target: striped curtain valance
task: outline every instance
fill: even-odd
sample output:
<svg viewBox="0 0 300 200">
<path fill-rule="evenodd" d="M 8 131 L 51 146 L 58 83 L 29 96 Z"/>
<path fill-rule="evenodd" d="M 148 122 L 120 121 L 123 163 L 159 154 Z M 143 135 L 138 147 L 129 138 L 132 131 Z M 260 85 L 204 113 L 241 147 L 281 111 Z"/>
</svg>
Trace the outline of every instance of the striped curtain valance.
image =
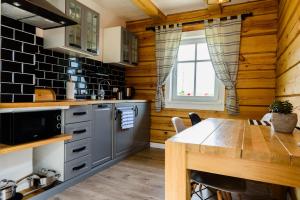
<svg viewBox="0 0 300 200">
<path fill-rule="evenodd" d="M 236 83 L 238 68 L 240 48 L 241 22 L 241 15 L 236 19 L 232 19 L 231 20 L 229 16 L 226 21 L 222 21 L 219 19 L 215 19 L 211 22 L 205 21 L 205 31 L 209 52 L 216 75 L 218 79 L 222 81 L 225 86 L 227 90 L 226 103 L 226 109 L 228 113 L 234 115 L 239 114 L 239 103 L 236 91 Z"/>
<path fill-rule="evenodd" d="M 173 24 L 175 25 L 157 26 L 155 28 L 155 50 L 157 70 L 157 80 L 156 95 L 155 102 L 156 112 L 160 112 L 165 105 L 165 99 L 163 91 L 163 87 L 174 65 L 177 58 L 177 55 L 181 38 L 182 30 L 182 24 Z"/>
</svg>

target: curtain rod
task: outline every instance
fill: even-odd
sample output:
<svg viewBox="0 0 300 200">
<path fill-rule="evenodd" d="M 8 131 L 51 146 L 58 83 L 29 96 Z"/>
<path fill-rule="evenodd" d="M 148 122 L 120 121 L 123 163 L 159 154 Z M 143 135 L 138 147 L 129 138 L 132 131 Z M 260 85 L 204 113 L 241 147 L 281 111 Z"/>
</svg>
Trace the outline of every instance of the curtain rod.
<svg viewBox="0 0 300 200">
<path fill-rule="evenodd" d="M 182 23 L 183 26 L 187 25 L 200 24 L 204 23 L 205 20 L 196 20 L 198 21 L 186 22 Z M 253 16 L 253 13 L 252 12 L 249 12 L 241 14 L 242 18 L 242 20 L 244 20 L 248 17 Z M 150 27 L 146 27 L 146 31 L 154 31 L 155 33 L 155 26 L 148 26 Z M 220 20 L 227 20 L 227 16 L 225 17 L 221 17 Z M 235 16 L 229 16 L 232 18 L 237 18 L 237 15 L 233 15 Z M 213 19 L 206 19 L 209 21 L 213 21 Z M 171 25 L 172 27 L 172 24 Z"/>
</svg>

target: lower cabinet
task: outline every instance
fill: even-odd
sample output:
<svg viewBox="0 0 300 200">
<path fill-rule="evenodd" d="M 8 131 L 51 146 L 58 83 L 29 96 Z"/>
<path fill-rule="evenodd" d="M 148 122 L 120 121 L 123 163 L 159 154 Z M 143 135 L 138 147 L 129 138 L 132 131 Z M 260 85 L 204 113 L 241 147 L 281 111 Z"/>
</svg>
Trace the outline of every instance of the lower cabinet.
<svg viewBox="0 0 300 200">
<path fill-rule="evenodd" d="M 150 144 L 150 133 L 149 135 L 150 127 L 150 109 L 148 103 L 124 103 L 122 104 L 116 104 L 115 108 L 114 119 L 114 124 L 115 146 L 115 153 L 116 157 L 127 155 L 136 149 L 138 149 Z M 118 110 L 124 108 L 128 108 L 134 110 L 134 128 L 124 129 L 121 128 L 121 115 Z"/>
<path fill-rule="evenodd" d="M 135 103 L 135 118 L 134 137 L 134 147 L 137 148 L 146 146 L 150 144 L 150 107 L 149 103 Z"/>
<path fill-rule="evenodd" d="M 68 180 L 77 176 L 83 173 L 88 172 L 91 168 L 91 155 L 87 155 L 73 160 L 66 163 L 65 164 L 65 180 Z"/>
<path fill-rule="evenodd" d="M 128 154 L 132 149 L 134 144 L 134 135 L 133 128 L 123 129 L 122 130 L 121 123 L 121 114 L 120 110 L 127 108 L 133 110 L 134 110 L 134 105 L 130 103 L 120 103 L 122 104 L 117 104 L 115 105 L 114 122 L 114 131 L 115 145 L 114 150 L 115 148 L 115 156 L 117 157 Z"/>
<path fill-rule="evenodd" d="M 65 143 L 65 180 L 68 180 L 90 170 L 94 167 L 100 166 L 108 162 L 120 157 L 129 155 L 133 152 L 141 149 L 150 144 L 150 108 L 148 103 L 120 103 L 116 104 L 103 104 L 88 106 L 75 106 L 65 111 L 65 124 L 64 129 L 65 133 L 73 134 L 73 138 Z M 117 111 L 125 107 L 133 110 L 134 114 L 134 128 L 121 129 L 121 114 Z"/>
<path fill-rule="evenodd" d="M 97 105 L 93 105 L 93 120 L 92 125 L 93 123 L 92 131 L 93 129 L 92 136 L 92 166 L 94 167 L 102 164 L 107 162 L 108 161 L 112 160 L 113 152 L 113 144 L 112 123 L 113 125 L 112 119 L 113 121 L 112 114 L 112 109 L 113 105 L 111 104 L 101 104 Z"/>
<path fill-rule="evenodd" d="M 74 106 L 64 112 L 64 122 L 65 120 L 64 132 L 70 134 L 73 136 L 71 140 L 65 142 L 65 175 L 64 180 L 68 180 L 76 176 L 86 172 L 90 170 L 92 162 L 91 161 L 91 145 L 92 137 L 91 139 L 92 133 L 92 106 Z"/>
</svg>

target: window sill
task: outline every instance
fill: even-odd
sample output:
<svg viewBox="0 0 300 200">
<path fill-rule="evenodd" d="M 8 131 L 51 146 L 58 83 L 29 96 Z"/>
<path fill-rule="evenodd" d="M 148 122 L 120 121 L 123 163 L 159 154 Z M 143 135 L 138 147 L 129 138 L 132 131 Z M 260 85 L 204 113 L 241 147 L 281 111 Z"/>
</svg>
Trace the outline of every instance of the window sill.
<svg viewBox="0 0 300 200">
<path fill-rule="evenodd" d="M 196 102 L 178 101 L 168 101 L 165 103 L 165 107 L 168 108 L 186 109 L 203 110 L 221 111 L 224 111 L 224 102 L 220 101 L 210 102 Z"/>
</svg>

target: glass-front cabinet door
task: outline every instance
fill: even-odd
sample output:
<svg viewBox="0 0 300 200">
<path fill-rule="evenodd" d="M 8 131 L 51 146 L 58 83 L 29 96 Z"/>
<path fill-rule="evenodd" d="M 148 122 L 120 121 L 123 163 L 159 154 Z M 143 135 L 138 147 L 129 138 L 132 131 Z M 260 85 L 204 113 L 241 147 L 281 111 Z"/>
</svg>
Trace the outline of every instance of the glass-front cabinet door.
<svg viewBox="0 0 300 200">
<path fill-rule="evenodd" d="M 99 35 L 99 14 L 89 9 L 86 9 L 85 15 L 85 19 L 86 41 L 85 43 L 86 47 L 86 51 L 96 54 L 98 53 Z"/>
<path fill-rule="evenodd" d="M 66 0 L 66 14 L 79 24 L 67 27 L 66 28 L 66 45 L 72 47 L 80 49 L 82 48 L 82 24 L 81 26 L 82 18 L 82 6 L 77 1 L 73 0 Z"/>
<path fill-rule="evenodd" d="M 131 64 L 136 65 L 138 64 L 138 38 L 133 34 L 131 34 Z"/>
<path fill-rule="evenodd" d="M 130 47 L 130 36 L 128 31 L 124 28 L 122 28 L 121 43 L 122 41 L 121 48 L 121 53 L 122 61 L 120 62 L 129 63 L 130 59 L 130 51 L 129 53 Z"/>
</svg>

